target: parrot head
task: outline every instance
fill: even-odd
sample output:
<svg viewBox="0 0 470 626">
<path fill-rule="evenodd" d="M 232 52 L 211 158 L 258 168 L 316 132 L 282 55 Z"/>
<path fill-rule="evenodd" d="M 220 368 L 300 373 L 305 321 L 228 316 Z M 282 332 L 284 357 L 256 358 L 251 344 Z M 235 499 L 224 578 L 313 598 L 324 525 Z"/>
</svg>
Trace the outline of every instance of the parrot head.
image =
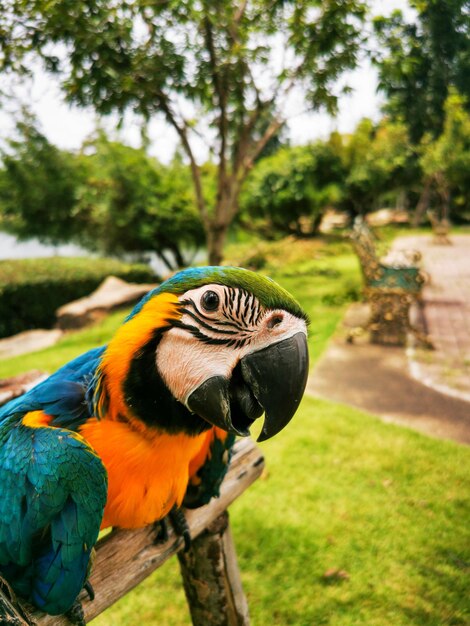
<svg viewBox="0 0 470 626">
<path fill-rule="evenodd" d="M 215 426 L 240 436 L 248 436 L 255 420 L 266 414 L 258 441 L 267 440 L 284 428 L 296 412 L 306 385 L 308 370 L 307 330 L 308 318 L 294 298 L 272 280 L 245 269 L 232 267 L 201 267 L 181 271 L 145 296 L 128 317 L 122 328 L 121 338 L 132 344 L 132 333 L 126 331 L 127 325 L 153 328 L 144 345 L 135 350 L 124 380 L 124 398 L 136 416 L 146 422 L 156 419 L 156 425 L 170 430 L 179 428 L 194 434 Z M 152 311 L 159 310 L 158 324 L 152 319 Z"/>
</svg>

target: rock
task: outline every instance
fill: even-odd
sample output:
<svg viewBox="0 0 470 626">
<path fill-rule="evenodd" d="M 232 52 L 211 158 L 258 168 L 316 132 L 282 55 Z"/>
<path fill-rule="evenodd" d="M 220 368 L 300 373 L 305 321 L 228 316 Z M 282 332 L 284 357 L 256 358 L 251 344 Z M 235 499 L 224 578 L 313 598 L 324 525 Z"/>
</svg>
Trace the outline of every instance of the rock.
<svg viewBox="0 0 470 626">
<path fill-rule="evenodd" d="M 402 209 L 383 208 L 377 211 L 366 214 L 366 220 L 368 224 L 375 227 L 388 225 L 389 224 L 405 224 L 409 222 L 409 215 L 407 211 Z"/>
<path fill-rule="evenodd" d="M 104 317 L 109 311 L 134 303 L 150 290 L 157 286 L 153 284 L 138 284 L 130 283 L 113 276 L 109 276 L 103 282 L 92 294 L 69 303 L 57 309 L 57 327 L 64 330 L 81 328 Z"/>
<path fill-rule="evenodd" d="M 4 359 L 39 350 L 52 346 L 59 340 L 63 333 L 63 331 L 59 329 L 46 330 L 42 329 L 38 329 L 23 332 L 0 340 L 0 359 Z"/>
<path fill-rule="evenodd" d="M 337 228 L 344 228 L 348 225 L 349 217 L 347 213 L 333 209 L 327 209 L 324 214 L 319 228 L 320 232 L 327 233 L 332 231 Z"/>
<path fill-rule="evenodd" d="M 0 406 L 6 404 L 6 402 L 23 394 L 40 382 L 48 377 L 48 374 L 39 370 L 32 370 L 25 373 L 15 376 L 3 379 L 0 379 Z"/>
</svg>

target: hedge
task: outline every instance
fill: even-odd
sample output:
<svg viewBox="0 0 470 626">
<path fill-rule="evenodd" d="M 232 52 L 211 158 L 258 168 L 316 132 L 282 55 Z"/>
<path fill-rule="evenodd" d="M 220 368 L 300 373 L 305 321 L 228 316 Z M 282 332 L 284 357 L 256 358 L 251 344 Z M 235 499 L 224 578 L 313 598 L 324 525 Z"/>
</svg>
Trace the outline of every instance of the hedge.
<svg viewBox="0 0 470 626">
<path fill-rule="evenodd" d="M 66 303 L 89 294 L 110 274 L 131 282 L 150 283 L 159 280 L 147 265 L 131 264 L 108 258 L 76 258 L 54 257 L 49 258 L 10 260 L 0 261 L 0 337 L 6 337 L 22 331 L 37 328 L 51 328 L 55 322 L 55 313 L 58 308 Z"/>
</svg>

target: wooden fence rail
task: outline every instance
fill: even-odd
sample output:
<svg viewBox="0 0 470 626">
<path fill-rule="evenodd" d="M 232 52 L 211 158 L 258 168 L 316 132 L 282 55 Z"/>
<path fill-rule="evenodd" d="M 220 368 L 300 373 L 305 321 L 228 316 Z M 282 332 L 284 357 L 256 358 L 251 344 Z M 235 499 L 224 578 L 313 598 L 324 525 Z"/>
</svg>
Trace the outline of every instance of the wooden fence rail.
<svg viewBox="0 0 470 626">
<path fill-rule="evenodd" d="M 228 524 L 227 507 L 247 489 L 263 472 L 264 460 L 260 451 L 250 439 L 243 439 L 236 443 L 230 467 L 221 487 L 220 497 L 212 500 L 207 506 L 184 511 L 194 543 L 188 552 L 178 554 L 186 593 L 194 626 L 248 626 L 249 622 L 247 603 L 241 587 L 235 552 Z M 164 544 L 155 544 L 157 528 L 150 526 L 139 530 L 114 530 L 99 541 L 96 547 L 96 557 L 90 578 L 96 597 L 92 602 L 83 590 L 80 596 L 87 622 L 97 616 L 127 593 L 184 547 L 182 537 L 176 537 L 170 527 L 168 539 Z M 12 616 L 11 621 L 2 621 L 1 615 L 9 615 L 7 595 L 0 590 L 0 624 L 50 626 L 70 626 L 69 620 L 63 616 L 51 616 L 32 610 L 29 619 L 19 614 Z"/>
</svg>

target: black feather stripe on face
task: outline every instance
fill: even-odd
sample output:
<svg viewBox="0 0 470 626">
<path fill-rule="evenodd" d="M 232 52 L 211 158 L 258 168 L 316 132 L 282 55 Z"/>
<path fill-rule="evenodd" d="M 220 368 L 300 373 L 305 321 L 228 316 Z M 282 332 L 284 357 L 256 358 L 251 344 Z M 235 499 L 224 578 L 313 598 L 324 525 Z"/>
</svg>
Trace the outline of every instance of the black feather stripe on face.
<svg viewBox="0 0 470 626">
<path fill-rule="evenodd" d="M 200 417 L 192 413 L 181 403 L 175 399 L 161 377 L 156 366 L 156 351 L 164 332 L 160 329 L 154 336 L 139 352 L 131 362 L 129 372 L 124 383 L 124 395 L 126 403 L 131 411 L 137 418 L 148 426 L 157 428 L 170 434 L 184 433 L 190 435 L 197 435 L 209 429 L 211 425 Z"/>
</svg>

